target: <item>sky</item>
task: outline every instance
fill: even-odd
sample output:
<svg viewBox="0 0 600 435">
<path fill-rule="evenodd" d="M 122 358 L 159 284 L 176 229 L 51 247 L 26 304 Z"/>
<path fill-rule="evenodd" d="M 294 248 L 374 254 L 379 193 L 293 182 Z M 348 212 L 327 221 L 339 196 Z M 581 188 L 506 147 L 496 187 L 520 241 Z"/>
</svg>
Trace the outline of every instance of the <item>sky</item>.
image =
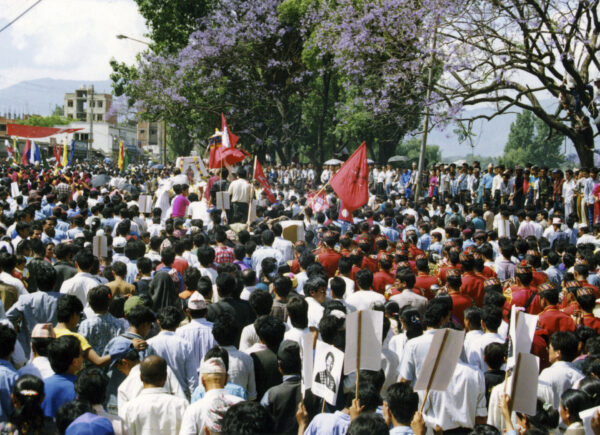
<svg viewBox="0 0 600 435">
<path fill-rule="evenodd" d="M 143 40 L 147 30 L 143 18 L 138 12 L 136 3 L 132 0 L 43 0 L 7 29 L 0 33 L 0 89 L 7 87 L 22 81 L 42 78 L 92 80 L 108 80 L 111 70 L 109 63 L 111 58 L 128 63 L 134 63 L 136 54 L 145 49 L 144 45 L 136 41 L 116 39 L 116 34 L 122 34 Z M 37 0 L 0 0 L 0 28 L 16 17 Z"/>
</svg>

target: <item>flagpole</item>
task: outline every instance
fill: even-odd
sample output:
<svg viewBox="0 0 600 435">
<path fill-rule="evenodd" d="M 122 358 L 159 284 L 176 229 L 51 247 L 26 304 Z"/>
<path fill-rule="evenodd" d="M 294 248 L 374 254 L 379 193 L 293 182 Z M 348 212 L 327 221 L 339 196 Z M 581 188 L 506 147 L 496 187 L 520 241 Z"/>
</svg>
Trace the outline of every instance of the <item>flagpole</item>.
<svg viewBox="0 0 600 435">
<path fill-rule="evenodd" d="M 247 219 L 247 223 L 246 223 L 248 230 L 250 227 L 250 221 L 252 209 L 255 193 L 253 185 L 255 178 L 256 169 L 257 161 L 257 156 L 255 156 L 254 160 L 252 177 L 252 181 L 250 184 L 252 192 L 251 198 L 250 198 L 248 214 Z"/>
</svg>

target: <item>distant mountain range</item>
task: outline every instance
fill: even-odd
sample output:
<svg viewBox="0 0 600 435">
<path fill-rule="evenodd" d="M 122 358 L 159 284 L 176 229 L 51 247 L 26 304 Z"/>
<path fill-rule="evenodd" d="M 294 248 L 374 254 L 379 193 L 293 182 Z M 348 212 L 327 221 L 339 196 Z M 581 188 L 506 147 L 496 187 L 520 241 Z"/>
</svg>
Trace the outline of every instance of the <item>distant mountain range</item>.
<svg viewBox="0 0 600 435">
<path fill-rule="evenodd" d="M 27 81 L 24 81 L 8 87 L 0 89 L 0 115 L 10 114 L 36 114 L 44 116 L 48 115 L 52 112 L 56 105 L 62 106 L 64 103 L 64 93 L 73 92 L 77 89 L 83 86 L 89 86 L 93 85 L 96 93 L 111 93 L 111 80 L 97 81 L 61 80 L 45 78 Z"/>
<path fill-rule="evenodd" d="M 47 78 L 25 81 L 0 90 L 0 116 L 8 113 L 49 115 L 56 105 L 64 105 L 64 94 L 84 86 L 94 85 L 95 92 L 104 93 L 111 93 L 111 80 L 95 81 L 60 80 Z M 450 125 L 443 130 L 435 129 L 428 135 L 428 145 L 439 145 L 444 159 L 452 156 L 463 157 L 472 153 L 484 157 L 493 157 L 502 155 L 510 130 L 510 125 L 516 118 L 516 113 L 511 113 L 494 118 L 490 121 L 478 120 L 474 122 L 473 132 L 476 136 L 473 140 L 474 146 L 472 150 L 467 142 L 460 143 L 453 131 L 456 126 Z M 494 109 L 490 107 L 473 109 L 465 111 L 464 117 L 473 117 L 483 115 L 489 116 L 494 113 Z M 546 100 L 541 103 L 549 110 L 554 110 L 558 102 L 551 100 Z M 568 143 L 567 148 L 567 154 L 573 153 L 573 147 Z"/>
</svg>

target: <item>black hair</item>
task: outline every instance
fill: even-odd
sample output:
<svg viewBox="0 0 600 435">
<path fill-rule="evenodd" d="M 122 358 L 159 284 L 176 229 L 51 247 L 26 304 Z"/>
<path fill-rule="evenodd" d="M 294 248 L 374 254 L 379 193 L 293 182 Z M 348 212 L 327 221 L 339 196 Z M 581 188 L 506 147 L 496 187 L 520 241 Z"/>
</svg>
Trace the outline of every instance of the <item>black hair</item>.
<svg viewBox="0 0 600 435">
<path fill-rule="evenodd" d="M 241 402 L 230 407 L 225 414 L 222 420 L 221 434 L 226 435 L 245 435 L 268 434 L 273 433 L 274 429 L 274 423 L 273 419 L 267 410 L 257 402 L 249 402 Z"/>
<path fill-rule="evenodd" d="M 261 341 L 263 341 L 266 346 L 274 352 L 276 352 L 284 337 L 285 331 L 285 326 L 283 322 L 277 318 L 265 314 L 257 319 L 254 324 L 256 332 Z"/>
<path fill-rule="evenodd" d="M 91 405 L 87 401 L 74 400 L 64 403 L 57 411 L 55 417 L 56 426 L 60 434 L 64 434 L 71 423 L 83 414 L 93 412 Z"/>
<path fill-rule="evenodd" d="M 333 277 L 330 281 L 330 285 L 331 291 L 333 295 L 334 296 L 339 299 L 343 298 L 346 291 L 346 284 L 345 280 L 341 277 Z"/>
<path fill-rule="evenodd" d="M 285 276 L 280 276 L 275 279 L 274 283 L 275 293 L 282 298 L 287 298 L 291 291 L 292 291 L 293 285 L 292 281 L 289 277 Z"/>
<path fill-rule="evenodd" d="M 356 419 L 352 421 L 345 435 L 389 435 L 389 429 L 383 418 L 379 414 L 365 413 L 361 413 Z"/>
<path fill-rule="evenodd" d="M 502 322 L 502 310 L 494 306 L 487 305 L 483 307 L 481 315 L 481 319 L 485 324 L 487 329 L 493 331 L 497 331 Z"/>
<path fill-rule="evenodd" d="M 92 267 L 94 263 L 94 256 L 92 252 L 88 249 L 82 249 L 75 255 L 73 259 L 77 264 L 77 265 L 82 271 L 89 272 Z"/>
<path fill-rule="evenodd" d="M 0 359 L 8 360 L 10 356 L 14 350 L 17 338 L 17 334 L 13 329 L 6 325 L 0 323 Z"/>
<path fill-rule="evenodd" d="M 73 295 L 65 295 L 58 299 L 57 306 L 57 321 L 63 323 L 68 322 L 72 315 L 81 313 L 83 310 L 83 305 L 79 298 Z"/>
<path fill-rule="evenodd" d="M 249 300 L 250 305 L 256 314 L 257 316 L 261 316 L 268 315 L 271 311 L 273 303 L 273 299 L 269 292 L 262 290 L 257 289 L 250 295 Z"/>
<path fill-rule="evenodd" d="M 48 357 L 52 370 L 57 374 L 62 374 L 67 372 L 73 361 L 81 355 L 81 345 L 79 341 L 75 336 L 69 335 L 64 335 L 52 341 L 48 347 Z"/>
<path fill-rule="evenodd" d="M 361 269 L 356 273 L 355 278 L 356 281 L 360 289 L 368 290 L 371 288 L 373 280 L 373 273 L 368 269 Z"/>
<path fill-rule="evenodd" d="M 414 392 L 410 383 L 403 382 L 399 382 L 388 387 L 387 394 L 387 404 L 395 420 L 404 425 L 410 425 L 413 417 L 418 408 L 419 402 L 418 394 Z"/>
<path fill-rule="evenodd" d="M 232 274 L 228 273 L 220 273 L 217 277 L 216 282 L 217 290 L 220 297 L 222 298 L 231 296 L 235 292 L 236 286 L 236 279 Z"/>
<path fill-rule="evenodd" d="M 103 404 L 106 398 L 106 389 L 109 381 L 107 376 L 103 373 L 101 369 L 95 367 L 91 367 L 85 369 L 79 373 L 74 386 L 78 400 L 86 401 L 93 405 Z"/>
<path fill-rule="evenodd" d="M 42 432 L 44 424 L 43 411 L 41 407 L 44 396 L 44 382 L 36 376 L 30 375 L 22 375 L 15 383 L 12 389 L 12 394 L 17 405 L 9 419 L 18 429 L 19 434 L 26 425 L 29 432 Z M 25 390 L 28 394 L 22 394 Z"/>
<path fill-rule="evenodd" d="M 289 317 L 292 326 L 296 328 L 303 329 L 308 326 L 308 304 L 305 299 L 299 296 L 293 295 L 288 301 L 286 307 Z"/>
<path fill-rule="evenodd" d="M 184 317 L 182 312 L 180 309 L 173 306 L 165 306 L 159 310 L 157 318 L 161 328 L 166 330 L 173 331 L 175 330 Z"/>
<path fill-rule="evenodd" d="M 403 322 L 406 327 L 406 333 L 407 339 L 411 339 L 422 335 L 423 333 L 422 321 L 421 316 L 419 311 L 410 306 L 407 306 L 402 309 L 400 316 Z"/>
<path fill-rule="evenodd" d="M 47 292 L 52 291 L 55 285 L 57 277 L 57 273 L 55 268 L 48 262 L 44 261 L 45 262 L 40 262 L 36 265 L 35 274 L 36 281 L 38 290 Z"/>
<path fill-rule="evenodd" d="M 550 343 L 555 351 L 560 351 L 562 356 L 561 360 L 564 361 L 570 362 L 577 356 L 578 352 L 578 342 L 577 338 L 574 333 L 566 331 L 559 331 L 554 333 L 550 337 Z"/>
<path fill-rule="evenodd" d="M 423 318 L 423 322 L 425 327 L 430 327 L 435 328 L 439 327 L 443 319 L 448 315 L 450 311 L 447 304 L 442 301 L 437 301 L 437 298 L 431 300 L 426 307 L 424 313 Z"/>
<path fill-rule="evenodd" d="M 590 406 L 591 399 L 589 395 L 583 391 L 579 390 L 572 389 L 568 389 L 563 392 L 560 398 L 560 401 L 564 409 L 568 410 L 570 418 L 574 421 L 581 421 L 579 414 L 582 411 L 589 408 Z"/>
<path fill-rule="evenodd" d="M 212 332 L 214 338 L 220 346 L 229 346 L 234 345 L 240 332 L 240 326 L 238 320 L 233 315 L 228 312 L 223 312 L 214 321 Z"/>
<path fill-rule="evenodd" d="M 472 328 L 477 330 L 481 330 L 481 310 L 478 306 L 473 306 L 468 308 L 464 312 L 464 319 L 470 322 Z"/>
<path fill-rule="evenodd" d="M 132 326 L 137 327 L 141 326 L 145 323 L 153 323 L 156 319 L 155 315 L 150 308 L 144 305 L 137 305 L 131 309 L 127 316 L 127 320 Z"/>
<path fill-rule="evenodd" d="M 592 402 L 590 407 L 594 407 L 600 405 L 600 379 L 595 377 L 587 376 L 581 380 L 579 384 L 579 390 L 583 391 L 590 396 Z"/>
<path fill-rule="evenodd" d="M 504 363 L 507 352 L 506 346 L 501 343 L 494 342 L 487 345 L 484 350 L 484 360 L 491 370 L 499 370 Z"/>
<path fill-rule="evenodd" d="M 112 298 L 112 293 L 110 288 L 104 285 L 101 285 L 90 289 L 87 296 L 88 302 L 90 306 L 94 312 L 107 312 Z"/>
<path fill-rule="evenodd" d="M 324 315 L 321 319 L 318 326 L 322 341 L 328 344 L 332 345 L 336 344 L 340 334 L 340 328 L 344 323 L 344 319 L 340 319 L 333 315 Z"/>
</svg>

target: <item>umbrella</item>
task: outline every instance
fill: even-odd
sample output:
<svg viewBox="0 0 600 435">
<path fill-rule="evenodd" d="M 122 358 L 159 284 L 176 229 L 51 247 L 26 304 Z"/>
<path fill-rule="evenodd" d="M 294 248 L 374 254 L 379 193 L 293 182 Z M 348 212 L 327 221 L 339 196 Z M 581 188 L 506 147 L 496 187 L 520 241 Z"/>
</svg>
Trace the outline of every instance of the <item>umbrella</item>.
<svg viewBox="0 0 600 435">
<path fill-rule="evenodd" d="M 153 169 L 157 169 L 161 170 L 164 169 L 164 165 L 159 163 L 157 164 L 155 164 L 150 167 Z"/>
<path fill-rule="evenodd" d="M 92 186 L 97 188 L 103 186 L 107 185 L 110 181 L 111 177 L 106 174 L 101 174 L 94 176 L 91 181 Z"/>
<path fill-rule="evenodd" d="M 388 159 L 388 163 L 401 162 L 407 161 L 410 159 L 406 156 L 394 155 L 396 156 L 393 156 Z"/>
<path fill-rule="evenodd" d="M 463 164 L 467 163 L 466 160 L 462 159 L 458 160 L 454 162 L 453 163 L 458 166 L 462 166 Z"/>
<path fill-rule="evenodd" d="M 367 159 L 367 163 L 370 165 L 375 163 L 373 160 L 369 159 Z"/>
<path fill-rule="evenodd" d="M 139 193 L 139 189 L 135 186 L 130 183 L 124 183 L 117 188 L 122 191 L 127 191 L 133 194 L 137 194 Z"/>
<path fill-rule="evenodd" d="M 112 163 L 112 160 L 110 158 L 106 157 L 104 160 L 104 163 L 108 164 Z"/>
<path fill-rule="evenodd" d="M 324 165 L 340 165 L 344 162 L 342 161 L 334 158 L 329 160 L 328 159 L 325 163 L 324 161 Z"/>
</svg>

